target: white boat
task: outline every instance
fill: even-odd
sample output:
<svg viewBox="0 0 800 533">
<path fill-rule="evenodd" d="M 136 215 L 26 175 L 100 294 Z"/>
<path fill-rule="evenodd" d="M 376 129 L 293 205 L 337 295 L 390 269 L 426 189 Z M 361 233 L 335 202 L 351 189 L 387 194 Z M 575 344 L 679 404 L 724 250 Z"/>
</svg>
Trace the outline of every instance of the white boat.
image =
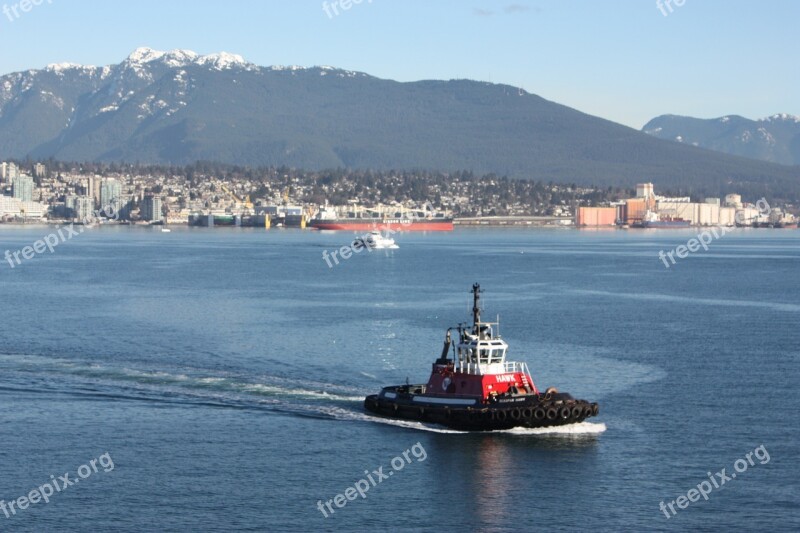
<svg viewBox="0 0 800 533">
<path fill-rule="evenodd" d="M 161 231 L 162 233 L 166 233 L 171 232 L 171 229 L 163 227 L 162 226 Z"/>
<path fill-rule="evenodd" d="M 384 236 L 380 230 L 374 230 L 369 233 L 355 239 L 352 245 L 355 249 L 365 248 L 372 249 L 395 249 L 399 248 L 394 239 Z"/>
</svg>

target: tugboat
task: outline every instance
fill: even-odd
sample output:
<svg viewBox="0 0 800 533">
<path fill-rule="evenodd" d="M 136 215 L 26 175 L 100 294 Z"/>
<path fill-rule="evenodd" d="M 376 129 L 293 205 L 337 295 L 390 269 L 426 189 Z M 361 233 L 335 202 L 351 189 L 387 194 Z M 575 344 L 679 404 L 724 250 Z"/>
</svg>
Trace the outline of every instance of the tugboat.
<svg viewBox="0 0 800 533">
<path fill-rule="evenodd" d="M 471 327 L 462 324 L 447 331 L 441 356 L 433 363 L 431 375 L 427 384 L 390 386 L 382 389 L 379 394 L 367 396 L 364 403 L 367 410 L 380 416 L 440 424 L 453 429 L 468 431 L 485 431 L 511 429 L 515 427 L 536 428 L 573 424 L 598 415 L 599 404 L 576 399 L 551 387 L 542 392 L 536 387 L 525 363 L 506 361 L 508 344 L 494 333 L 493 326 L 499 328 L 499 322 L 483 322 L 480 315 L 480 285 L 476 283 L 473 287 L 473 322 Z M 458 343 L 450 336 L 453 329 L 458 331 Z M 452 349 L 453 359 L 448 357 Z"/>
</svg>

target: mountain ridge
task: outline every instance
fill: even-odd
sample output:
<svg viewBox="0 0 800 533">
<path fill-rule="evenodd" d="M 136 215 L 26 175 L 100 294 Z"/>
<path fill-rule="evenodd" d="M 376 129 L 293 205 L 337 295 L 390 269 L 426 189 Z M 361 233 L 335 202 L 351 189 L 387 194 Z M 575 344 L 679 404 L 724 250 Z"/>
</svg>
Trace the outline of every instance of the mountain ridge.
<svg viewBox="0 0 800 533">
<path fill-rule="evenodd" d="M 668 114 L 656 117 L 647 123 L 641 130 L 646 133 L 660 139 L 684 143 L 732 155 L 786 165 L 800 165 L 800 117 L 784 113 L 753 120 L 737 115 L 727 115 L 722 117 L 707 119 Z"/>
<path fill-rule="evenodd" d="M 248 165 L 284 165 L 307 169 L 344 168 L 463 170 L 558 182 L 628 186 L 638 181 L 655 181 L 666 187 L 688 187 L 701 182 L 712 190 L 745 186 L 779 189 L 797 181 L 800 169 L 747 160 L 656 139 L 639 131 L 544 99 L 513 86 L 466 80 L 431 80 L 400 82 L 378 78 L 365 73 L 329 67 L 258 66 L 233 53 L 202 54 L 180 49 L 163 52 L 142 46 L 118 64 L 99 67 L 63 63 L 0 77 L 0 157 L 183 164 L 201 160 Z"/>
</svg>

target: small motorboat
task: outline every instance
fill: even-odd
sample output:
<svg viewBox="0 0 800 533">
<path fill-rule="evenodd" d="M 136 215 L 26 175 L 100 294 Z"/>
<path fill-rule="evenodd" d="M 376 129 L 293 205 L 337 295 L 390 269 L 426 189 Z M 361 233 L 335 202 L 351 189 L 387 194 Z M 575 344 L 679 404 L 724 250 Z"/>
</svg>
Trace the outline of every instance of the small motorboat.
<svg viewBox="0 0 800 533">
<path fill-rule="evenodd" d="M 371 250 L 374 249 L 395 249 L 399 248 L 394 239 L 388 237 L 383 235 L 380 230 L 374 230 L 369 233 L 355 239 L 352 244 L 352 247 L 357 250 L 364 248 Z"/>
</svg>

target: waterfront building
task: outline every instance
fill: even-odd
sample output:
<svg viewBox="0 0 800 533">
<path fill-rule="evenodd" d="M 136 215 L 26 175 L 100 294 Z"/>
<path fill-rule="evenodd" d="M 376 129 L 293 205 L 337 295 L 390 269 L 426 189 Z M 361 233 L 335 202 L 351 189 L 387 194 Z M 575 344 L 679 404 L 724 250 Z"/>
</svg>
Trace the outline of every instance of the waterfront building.
<svg viewBox="0 0 800 533">
<path fill-rule="evenodd" d="M 82 221 L 91 221 L 93 210 L 93 202 L 91 198 L 87 196 L 68 195 L 65 199 L 65 206 L 68 217 Z"/>
<path fill-rule="evenodd" d="M 5 196 L 0 196 L 0 219 L 11 220 L 30 220 L 41 219 L 45 217 L 48 209 L 46 205 L 36 202 L 19 200 L 21 199 Z"/>
<path fill-rule="evenodd" d="M 142 218 L 147 221 L 154 222 L 159 222 L 163 221 L 162 208 L 162 201 L 160 197 L 151 194 L 144 197 L 141 210 Z"/>
</svg>

